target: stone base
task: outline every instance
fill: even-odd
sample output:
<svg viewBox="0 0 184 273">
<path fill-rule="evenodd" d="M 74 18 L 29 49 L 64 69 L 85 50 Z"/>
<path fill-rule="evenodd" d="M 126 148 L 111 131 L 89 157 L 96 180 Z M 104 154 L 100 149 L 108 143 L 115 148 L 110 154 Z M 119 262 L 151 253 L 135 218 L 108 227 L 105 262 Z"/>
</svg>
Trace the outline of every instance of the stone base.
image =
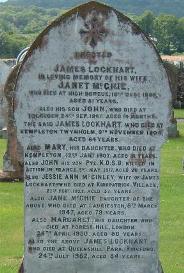
<svg viewBox="0 0 184 273">
<path fill-rule="evenodd" d="M 4 172 L 3 170 L 0 170 L 0 182 L 10 182 L 23 181 L 23 177 L 18 176 L 14 175 L 13 174 L 8 172 Z"/>
<path fill-rule="evenodd" d="M 168 129 L 168 137 L 170 138 L 174 138 L 179 136 L 179 131 L 177 129 L 177 123 L 174 123 L 170 124 L 170 125 Z"/>
<path fill-rule="evenodd" d="M 23 257 L 21 265 L 18 271 L 18 273 L 24 273 L 24 267 L 23 262 L 24 258 Z"/>
<path fill-rule="evenodd" d="M 158 272 L 160 273 L 164 273 L 160 260 L 159 263 L 159 267 Z M 20 273 L 21 273 L 21 272 L 20 271 Z"/>
<path fill-rule="evenodd" d="M 24 267 L 23 263 L 24 259 L 23 257 L 22 262 L 18 271 L 18 273 L 24 273 Z M 160 261 L 159 260 L 159 265 L 158 272 L 154 272 L 157 273 L 164 273 L 162 266 Z"/>
</svg>

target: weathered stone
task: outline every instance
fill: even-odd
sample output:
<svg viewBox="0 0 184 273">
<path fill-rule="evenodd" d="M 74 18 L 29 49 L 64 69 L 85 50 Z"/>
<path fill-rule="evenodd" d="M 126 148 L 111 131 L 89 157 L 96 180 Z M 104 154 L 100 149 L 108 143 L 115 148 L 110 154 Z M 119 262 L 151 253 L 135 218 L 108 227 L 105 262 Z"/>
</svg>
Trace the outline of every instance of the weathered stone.
<svg viewBox="0 0 184 273">
<path fill-rule="evenodd" d="M 171 88 L 173 84 L 176 88 L 172 89 L 172 94 L 174 90 L 175 92 L 176 90 L 176 94 L 174 94 L 173 106 L 177 108 L 184 108 L 184 66 L 183 57 L 181 56 L 164 56 L 163 54 L 162 58 L 165 62 L 167 71 L 169 76 L 171 80 Z"/>
<path fill-rule="evenodd" d="M 24 259 L 23 258 L 20 266 L 20 267 L 18 271 L 18 273 L 24 273 L 24 264 L 23 263 Z"/>
<path fill-rule="evenodd" d="M 168 62 L 165 62 L 164 65 L 166 69 L 168 75 L 171 88 L 172 98 L 172 103 L 174 106 L 177 100 L 178 83 L 178 80 L 179 70 L 175 65 Z"/>
<path fill-rule="evenodd" d="M 180 108 L 184 108 L 184 68 L 183 70 L 179 72 L 178 81 L 178 88 L 177 97 L 177 101 L 175 106 Z"/>
<path fill-rule="evenodd" d="M 170 124 L 168 128 L 168 137 L 173 138 L 175 138 L 179 136 L 179 131 L 177 129 L 177 121 L 175 117 L 174 116 L 174 111 L 172 111 L 172 116 L 170 120 Z"/>
<path fill-rule="evenodd" d="M 6 63 L 8 62 L 4 60 L 0 60 L 0 136 L 4 136 L 5 132 L 5 130 L 4 130 L 7 125 L 7 103 L 5 98 L 3 88 L 4 90 L 4 85 L 8 76 L 9 72 L 10 72 L 12 63 Z"/>
<path fill-rule="evenodd" d="M 37 38 L 24 59 L 17 77 L 16 87 L 15 114 L 18 139 L 24 149 L 25 209 L 25 256 L 24 267 L 26 273 L 71 273 L 80 272 L 97 273 L 101 272 L 144 273 L 159 273 L 158 245 L 160 154 L 160 149 L 166 138 L 170 116 L 171 94 L 167 75 L 159 56 L 152 44 L 139 28 L 126 17 L 114 9 L 93 1 L 70 11 L 55 21 Z"/>
<path fill-rule="evenodd" d="M 160 260 L 159 263 L 159 267 L 158 272 L 160 273 L 164 273 Z"/>
<path fill-rule="evenodd" d="M 164 273 L 160 260 L 159 262 L 158 269 L 158 273 Z M 24 269 L 23 260 L 19 269 L 18 273 L 24 273 Z"/>
<path fill-rule="evenodd" d="M 14 117 L 15 100 L 15 87 L 16 79 L 18 71 L 20 65 L 16 65 L 12 70 L 10 74 L 7 79 L 4 89 L 4 91 L 7 101 L 8 116 L 7 131 L 7 149 L 3 159 L 3 177 L 10 180 L 18 179 L 22 179 L 23 177 L 23 151 L 17 139 L 17 130 Z"/>
</svg>

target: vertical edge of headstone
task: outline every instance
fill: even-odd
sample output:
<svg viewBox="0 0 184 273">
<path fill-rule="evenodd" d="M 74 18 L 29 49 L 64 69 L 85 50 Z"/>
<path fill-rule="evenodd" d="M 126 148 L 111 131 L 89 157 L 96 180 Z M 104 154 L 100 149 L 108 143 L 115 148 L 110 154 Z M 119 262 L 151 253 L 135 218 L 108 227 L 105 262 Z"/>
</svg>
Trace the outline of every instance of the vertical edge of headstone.
<svg viewBox="0 0 184 273">
<path fill-rule="evenodd" d="M 159 266 L 158 270 L 158 273 L 164 273 L 162 265 L 160 259 L 159 261 L 158 268 Z"/>
<path fill-rule="evenodd" d="M 23 256 L 21 263 L 21 264 L 18 270 L 18 273 L 24 273 L 24 258 Z"/>
</svg>

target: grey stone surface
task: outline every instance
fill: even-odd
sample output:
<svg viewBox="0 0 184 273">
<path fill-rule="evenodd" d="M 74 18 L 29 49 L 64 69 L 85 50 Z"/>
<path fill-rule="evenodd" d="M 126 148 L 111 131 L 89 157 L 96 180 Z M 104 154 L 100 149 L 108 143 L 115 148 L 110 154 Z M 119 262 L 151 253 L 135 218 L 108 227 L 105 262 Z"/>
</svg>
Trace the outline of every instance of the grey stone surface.
<svg viewBox="0 0 184 273">
<path fill-rule="evenodd" d="M 169 124 L 171 95 L 167 75 L 160 59 L 153 46 L 136 25 L 123 15 L 111 8 L 95 2 L 90 2 L 71 11 L 51 24 L 38 38 L 32 46 L 24 60 L 19 73 L 16 86 L 15 115 L 18 140 L 24 148 L 25 210 L 25 258 L 24 265 L 26 273 L 74 273 L 79 272 L 98 273 L 102 272 L 143 273 L 156 273 L 160 272 L 158 258 L 159 187 L 160 149 L 167 136 L 167 128 Z"/>
<path fill-rule="evenodd" d="M 172 110 L 172 115 L 170 120 L 170 124 L 168 128 L 168 137 L 173 138 L 175 138 L 179 136 L 179 132 L 177 128 L 177 120 L 174 116 L 174 110 Z"/>
<path fill-rule="evenodd" d="M 18 273 L 24 273 L 25 272 L 24 269 L 24 263 L 23 265 L 24 258 L 23 258 L 20 266 L 18 270 Z"/>
<path fill-rule="evenodd" d="M 5 83 L 8 75 L 10 71 L 10 67 L 2 60 L 0 60 L 0 134 L 3 135 L 2 129 L 6 126 L 7 118 L 7 102 L 6 102 L 3 90 L 4 86 Z"/>
<path fill-rule="evenodd" d="M 159 263 L 159 267 L 158 272 L 160 273 L 164 273 L 160 260 Z"/>
<path fill-rule="evenodd" d="M 4 175 L 2 172 L 1 179 L 3 179 L 3 176 L 7 178 L 8 176 L 10 180 L 18 179 L 22 179 L 23 177 L 23 151 L 22 147 L 18 141 L 17 138 L 17 131 L 16 124 L 14 119 L 15 101 L 15 87 L 16 79 L 19 67 L 19 65 L 16 65 L 11 71 L 11 72 L 8 77 L 6 83 L 4 87 L 4 93 L 6 98 L 7 104 L 7 148 L 5 154 L 3 158 L 3 169 Z"/>
<path fill-rule="evenodd" d="M 174 122 L 173 124 L 172 122 L 168 128 L 168 136 L 172 138 L 175 138 L 179 136 L 179 131 L 177 129 L 177 122 Z"/>
</svg>

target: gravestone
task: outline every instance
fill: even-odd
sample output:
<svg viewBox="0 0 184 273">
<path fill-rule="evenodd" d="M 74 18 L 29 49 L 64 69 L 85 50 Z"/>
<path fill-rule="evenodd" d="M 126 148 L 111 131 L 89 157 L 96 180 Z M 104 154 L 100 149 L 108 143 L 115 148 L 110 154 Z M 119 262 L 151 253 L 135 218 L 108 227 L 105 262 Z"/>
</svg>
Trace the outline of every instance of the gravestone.
<svg viewBox="0 0 184 273">
<path fill-rule="evenodd" d="M 23 152 L 22 147 L 19 142 L 17 138 L 17 133 L 16 124 L 14 118 L 15 100 L 14 102 L 15 96 L 15 85 L 18 72 L 21 63 L 28 49 L 29 48 L 25 48 L 25 49 L 21 51 L 16 60 L 7 60 L 6 63 L 12 67 L 3 87 L 3 101 L 6 101 L 6 105 L 5 109 L 6 115 L 6 126 L 7 146 L 6 151 L 3 157 L 3 171 L 0 171 L 0 181 L 6 181 L 23 180 Z"/>
<path fill-rule="evenodd" d="M 13 60 L 0 60 L 0 134 L 2 137 L 3 133 L 2 129 L 4 129 L 7 125 L 7 103 L 4 95 L 4 91 L 3 91 L 5 83 L 12 66 L 13 66 Z"/>
<path fill-rule="evenodd" d="M 26 273 L 69 273 L 82 272 L 95 273 L 99 272 L 146 273 L 157 273 L 161 271 L 158 260 L 160 149 L 166 138 L 170 115 L 171 94 L 167 75 L 160 58 L 151 42 L 132 21 L 111 7 L 92 1 L 70 11 L 52 23 L 34 42 L 23 61 L 17 79 L 16 87 L 15 114 L 18 138 L 24 150 L 25 216 L 25 248 L 24 267 Z"/>
<path fill-rule="evenodd" d="M 174 116 L 174 110 L 172 110 L 172 116 L 171 114 L 170 124 L 168 128 L 168 137 L 171 138 L 175 138 L 179 136 L 179 131 L 177 129 L 177 120 Z"/>
<path fill-rule="evenodd" d="M 0 179 L 4 181 L 10 180 L 11 181 L 17 179 L 23 179 L 23 152 L 22 147 L 19 142 L 17 138 L 17 131 L 16 124 L 14 119 L 15 91 L 15 86 L 17 74 L 20 66 L 20 64 L 18 64 L 12 68 L 11 72 L 8 77 L 4 87 L 4 92 L 7 102 L 7 148 L 3 158 L 3 173 L 1 173 Z"/>
</svg>

